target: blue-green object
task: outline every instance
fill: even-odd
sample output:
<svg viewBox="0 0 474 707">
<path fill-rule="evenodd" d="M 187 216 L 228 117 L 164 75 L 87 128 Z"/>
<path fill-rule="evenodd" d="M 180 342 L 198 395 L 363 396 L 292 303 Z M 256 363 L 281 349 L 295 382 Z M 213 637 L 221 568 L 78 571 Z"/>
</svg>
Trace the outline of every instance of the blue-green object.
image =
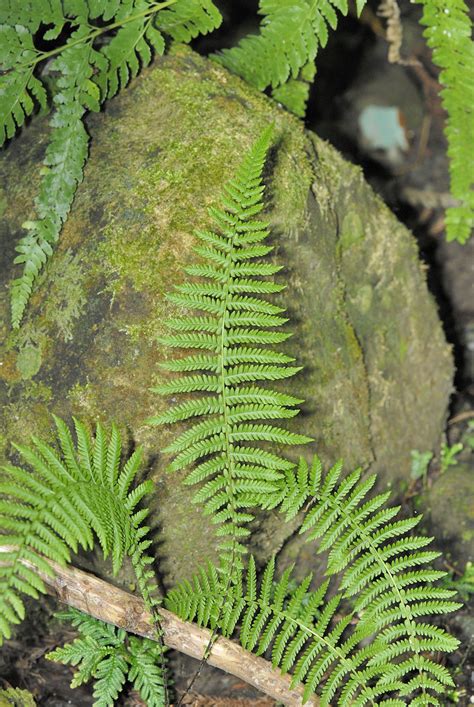
<svg viewBox="0 0 474 707">
<path fill-rule="evenodd" d="M 397 107 L 389 106 L 369 105 L 362 110 L 359 116 L 359 128 L 364 141 L 372 150 L 382 150 L 388 153 L 395 155 L 400 151 L 407 151 L 409 146 L 404 129 L 400 122 L 400 112 Z"/>
</svg>

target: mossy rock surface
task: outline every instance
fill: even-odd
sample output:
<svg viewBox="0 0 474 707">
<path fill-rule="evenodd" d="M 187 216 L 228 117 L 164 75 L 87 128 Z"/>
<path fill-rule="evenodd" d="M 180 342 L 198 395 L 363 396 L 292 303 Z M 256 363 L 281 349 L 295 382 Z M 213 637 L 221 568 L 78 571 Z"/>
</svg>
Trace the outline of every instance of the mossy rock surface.
<svg viewBox="0 0 474 707">
<path fill-rule="evenodd" d="M 466 562 L 474 562 L 474 463 L 460 463 L 453 467 L 448 469 L 436 479 L 423 500 L 430 526 L 435 530 L 437 543 L 443 550 L 447 559 L 459 562 L 462 569 Z"/>
<path fill-rule="evenodd" d="M 301 123 L 221 68 L 186 49 L 178 49 L 145 72 L 88 124 L 92 140 L 85 174 L 55 256 L 44 273 L 20 332 L 11 333 L 7 284 L 17 272 L 12 266 L 15 243 L 22 233 L 21 224 L 33 215 L 33 198 L 38 188 L 40 164 L 48 139 L 47 121 L 38 118 L 6 151 L 1 161 L 3 216 L 0 237 L 0 264 L 4 285 L 0 294 L 0 399 L 3 411 L 0 435 L 0 458 L 8 454 L 10 440 L 26 441 L 31 433 L 52 436 L 51 413 L 90 420 L 116 420 L 132 441 L 145 447 L 151 476 L 156 480 L 155 519 L 160 527 L 162 568 L 170 581 L 189 574 L 214 551 L 214 529 L 190 501 L 192 491 L 164 471 L 167 459 L 160 451 L 177 431 L 151 429 L 144 421 L 170 404 L 148 390 L 163 378 L 158 363 L 170 354 L 157 343 L 167 317 L 177 313 L 164 294 L 184 278 L 183 267 L 193 261 L 193 228 L 210 226 L 207 207 L 219 199 L 220 189 L 264 127 L 273 121 L 276 137 L 266 173 L 268 216 L 272 223 L 275 259 L 286 267 L 281 277 L 289 286 L 279 298 L 288 308 L 294 334 L 286 346 L 304 367 L 304 372 L 289 382 L 291 392 L 306 399 L 303 412 L 291 424 L 316 440 L 306 454 L 316 451 L 328 462 L 343 456 L 348 466 L 361 465 L 381 473 L 381 486 L 408 477 L 411 449 L 434 449 L 438 444 L 452 383 L 452 363 L 413 238 L 365 183 L 360 170 L 344 161 L 332 147 L 304 130 Z M 276 512 L 258 534 L 260 550 L 267 556 L 281 544 L 290 531 Z"/>
</svg>

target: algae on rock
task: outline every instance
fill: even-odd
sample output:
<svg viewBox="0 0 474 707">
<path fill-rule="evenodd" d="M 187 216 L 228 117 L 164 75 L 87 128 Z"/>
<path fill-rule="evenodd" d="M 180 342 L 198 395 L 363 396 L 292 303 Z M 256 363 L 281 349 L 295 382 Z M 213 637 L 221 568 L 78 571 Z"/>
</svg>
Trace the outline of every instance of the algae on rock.
<svg viewBox="0 0 474 707">
<path fill-rule="evenodd" d="M 438 444 L 451 388 L 452 362 L 413 238 L 365 183 L 360 170 L 344 161 L 332 147 L 307 132 L 299 121 L 219 66 L 180 47 L 141 74 L 103 113 L 89 117 L 88 128 L 92 137 L 90 158 L 56 253 L 30 303 L 28 315 L 20 334 L 10 334 L 7 287 L 0 294 L 0 401 L 3 411 L 0 454 L 7 454 L 7 440 L 25 441 L 30 434 L 51 431 L 50 412 L 92 420 L 116 420 L 134 442 L 145 446 L 149 472 L 158 484 L 152 504 L 161 539 L 162 569 L 169 583 L 189 575 L 214 551 L 214 528 L 190 502 L 191 491 L 163 471 L 167 460 L 159 451 L 169 443 L 170 431 L 148 427 L 144 421 L 170 403 L 148 391 L 162 376 L 158 363 L 170 354 L 156 343 L 165 320 L 176 313 L 164 294 L 183 279 L 183 267 L 193 261 L 193 229 L 208 227 L 207 206 L 219 199 L 221 187 L 264 127 L 274 122 L 276 139 L 266 174 L 268 215 L 273 226 L 274 256 L 285 268 L 282 278 L 289 286 L 278 298 L 288 308 L 293 336 L 285 345 L 305 368 L 291 383 L 292 393 L 306 399 L 303 413 L 289 424 L 316 439 L 313 448 L 326 462 L 344 456 L 347 466 L 362 465 L 381 474 L 380 484 L 395 483 L 410 472 L 410 448 L 434 449 Z M 47 143 L 47 122 L 37 118 L 2 156 L 0 170 L 6 187 L 1 201 L 5 206 L 0 235 L 4 283 L 16 276 L 10 265 L 22 222 L 32 215 L 32 200 L 38 185 L 38 168 Z M 263 554 L 270 555 L 291 531 L 275 513 L 257 535 Z M 66 303 L 58 278 L 67 283 L 71 301 Z"/>
</svg>

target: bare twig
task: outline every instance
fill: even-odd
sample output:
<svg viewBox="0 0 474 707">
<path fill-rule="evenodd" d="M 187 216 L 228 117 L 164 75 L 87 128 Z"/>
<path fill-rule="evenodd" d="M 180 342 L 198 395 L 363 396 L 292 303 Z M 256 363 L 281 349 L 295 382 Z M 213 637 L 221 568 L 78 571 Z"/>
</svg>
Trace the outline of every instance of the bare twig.
<svg viewBox="0 0 474 707">
<path fill-rule="evenodd" d="M 53 562 L 49 562 L 55 574 L 51 577 L 38 572 L 36 567 L 24 560 L 24 564 L 37 572 L 46 585 L 48 593 L 59 600 L 96 618 L 124 629 L 128 632 L 155 640 L 156 635 L 151 618 L 141 599 L 83 571 L 71 566 L 62 567 Z M 249 653 L 230 640 L 220 637 L 215 643 L 209 656 L 208 663 L 239 678 L 268 696 L 290 707 L 296 707 L 302 705 L 303 688 L 290 688 L 291 679 L 273 668 L 270 663 Z M 196 659 L 202 659 L 203 655 L 211 637 L 211 632 L 194 624 L 181 620 L 169 611 L 161 609 L 163 636 L 166 645 Z M 315 696 L 305 703 L 310 707 L 317 707 L 320 701 Z M 0 553 L 10 551 L 12 546 L 0 546 Z"/>
<path fill-rule="evenodd" d="M 379 5 L 377 12 L 378 15 L 386 19 L 387 23 L 386 35 L 386 39 L 389 45 L 388 56 L 389 63 L 401 63 L 400 49 L 403 41 L 403 34 L 402 25 L 400 19 L 400 10 L 396 0 L 382 0 Z"/>
</svg>

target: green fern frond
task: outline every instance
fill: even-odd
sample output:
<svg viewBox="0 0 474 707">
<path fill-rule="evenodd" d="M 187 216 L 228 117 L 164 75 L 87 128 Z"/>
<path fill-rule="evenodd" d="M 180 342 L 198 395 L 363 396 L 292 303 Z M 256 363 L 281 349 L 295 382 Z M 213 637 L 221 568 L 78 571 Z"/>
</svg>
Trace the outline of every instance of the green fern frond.
<svg viewBox="0 0 474 707">
<path fill-rule="evenodd" d="M 427 28 L 424 32 L 428 45 L 433 49 L 433 60 L 441 69 L 439 79 L 444 88 L 441 92 L 443 106 L 447 113 L 445 132 L 448 143 L 448 152 L 452 194 L 459 204 L 448 208 L 446 215 L 447 239 L 465 243 L 474 230 L 474 160 L 469 158 L 474 144 L 474 43 L 472 39 L 472 23 L 466 3 L 462 0 L 415 0 L 424 7 L 421 21 Z"/>
<path fill-rule="evenodd" d="M 88 137 L 82 121 L 86 109 L 99 110 L 99 90 L 92 80 L 94 67 L 102 64 L 103 60 L 100 54 L 94 50 L 90 44 L 77 44 L 66 49 L 53 63 L 52 70 L 59 71 L 58 92 L 54 99 L 56 110 L 51 120 L 52 132 L 44 161 L 45 169 L 36 203 L 38 219 L 24 224 L 29 233 L 20 240 L 16 248 L 18 255 L 13 262 L 23 265 L 23 274 L 11 284 L 12 327 L 18 328 L 31 293 L 34 281 L 50 255 L 59 235 L 60 230 L 69 212 L 77 186 L 82 180 L 84 163 L 87 155 Z M 79 30 L 71 36 L 73 42 L 80 39 L 85 30 Z"/>
<path fill-rule="evenodd" d="M 162 647 L 156 642 L 129 635 L 123 630 L 95 619 L 74 609 L 69 609 L 58 614 L 59 618 L 70 621 L 79 633 L 79 637 L 72 642 L 47 654 L 49 660 L 72 665 L 76 668 L 71 687 L 76 687 L 94 679 L 94 706 L 99 707 L 109 707 L 115 703 L 127 680 L 133 684 L 149 707 L 163 707 L 166 703 L 166 686 L 163 671 L 164 656 Z"/>
<path fill-rule="evenodd" d="M 337 688 L 345 681 L 345 701 L 339 700 L 337 704 L 346 705 L 357 696 L 356 705 L 376 704 L 377 692 L 368 684 L 382 675 L 386 665 L 369 668 L 366 662 L 376 655 L 379 645 L 376 641 L 362 648 L 361 643 L 370 637 L 371 631 L 367 626 L 364 632 L 358 629 L 350 630 L 352 615 L 340 619 L 337 614 L 341 595 L 327 598 L 328 581 L 315 592 L 309 590 L 312 576 L 308 575 L 295 589 L 291 574 L 292 568 L 286 570 L 279 581 L 275 581 L 275 560 L 269 562 L 258 584 L 254 558 L 250 557 L 246 573 L 242 573 L 229 591 L 223 604 L 220 599 L 221 587 L 217 570 L 211 566 L 206 571 L 202 570 L 191 582 L 185 582 L 170 592 L 166 600 L 166 606 L 185 620 L 197 621 L 200 625 L 218 629 L 226 636 L 232 635 L 239 623 L 239 641 L 245 649 L 260 655 L 270 652 L 273 666 L 287 673 L 293 667 L 293 686 L 299 683 L 305 684 L 304 701 L 308 700 L 322 682 L 327 678 L 321 696 L 321 705 L 329 705 Z M 389 693 L 395 687 L 391 681 L 385 692 Z M 326 677 L 330 670 L 336 677 Z"/>
<path fill-rule="evenodd" d="M 186 484 L 205 483 L 194 498 L 221 528 L 223 556 L 228 559 L 229 538 L 245 538 L 249 531 L 242 526 L 254 517 L 243 510 L 253 507 L 269 508 L 275 505 L 276 483 L 282 476 L 282 470 L 293 465 L 261 449 L 261 443 L 267 441 L 283 445 L 299 445 L 310 441 L 307 437 L 263 421 L 283 420 L 296 416 L 299 400 L 254 385 L 259 382 L 281 380 L 295 375 L 300 369 L 291 365 L 293 358 L 262 347 L 278 342 L 289 336 L 274 330 L 286 323 L 283 310 L 257 295 L 283 289 L 262 279 L 277 272 L 279 267 L 259 260 L 273 249 L 262 243 L 268 235 L 267 224 L 254 218 L 263 208 L 262 172 L 271 137 L 271 130 L 266 130 L 246 158 L 234 178 L 226 185 L 222 208 L 212 208 L 210 212 L 217 226 L 216 232 L 198 230 L 196 234 L 202 245 L 195 249 L 204 262 L 187 268 L 188 274 L 204 277 L 206 281 L 181 285 L 170 296 L 170 300 L 186 310 L 200 310 L 203 314 L 179 316 L 168 323 L 174 333 L 160 340 L 169 346 L 202 350 L 207 353 L 191 355 L 163 365 L 169 370 L 190 373 L 155 388 L 160 394 L 201 393 L 206 395 L 179 404 L 148 421 L 153 425 L 171 424 L 187 420 L 195 420 L 165 451 L 176 456 L 170 466 L 170 470 L 181 470 L 192 464 L 197 465 L 188 475 Z M 239 542 L 239 554 L 244 548 Z"/>
<path fill-rule="evenodd" d="M 154 575 L 149 566 L 147 528 L 142 524 L 147 513 L 136 509 L 142 498 L 151 491 L 152 483 L 147 481 L 129 490 L 138 473 L 141 455 L 140 449 L 133 453 L 124 466 L 120 468 L 121 448 L 120 435 L 115 427 L 108 436 L 100 424 L 93 440 L 81 421 L 75 420 L 76 444 L 65 422 L 55 417 L 59 451 L 33 436 L 31 446 L 15 445 L 16 451 L 30 469 L 12 465 L 3 466 L 0 473 L 0 525 L 3 543 L 11 548 L 3 554 L 0 569 L 0 640 L 10 637 L 12 624 L 18 623 L 24 616 L 25 611 L 21 593 L 36 597 L 45 590 L 42 579 L 22 562 L 26 559 L 33 568 L 50 575 L 53 571 L 44 558 L 63 564 L 69 562 L 71 551 L 76 552 L 79 548 L 92 549 L 95 536 L 99 539 L 104 557 L 111 557 L 114 574 L 118 572 L 126 556 L 130 557 L 141 593 L 149 609 L 153 611 L 157 603 Z"/>
<path fill-rule="evenodd" d="M 142 66 L 149 66 L 154 52 L 158 55 L 164 54 L 165 44 L 163 36 L 155 27 L 153 15 L 139 17 L 135 20 L 123 25 L 104 48 L 103 53 L 107 60 L 106 70 L 97 76 L 97 81 L 105 96 L 109 98 L 117 94 L 120 89 L 125 87 L 139 72 Z M 128 0 L 128 2 L 121 3 L 119 11 L 115 17 L 117 21 L 128 16 L 135 14 L 139 8 L 143 9 L 148 5 L 140 0 Z"/>
<path fill-rule="evenodd" d="M 259 12 L 263 17 L 261 23 L 260 34 L 244 37 L 236 47 L 226 49 L 214 56 L 216 60 L 260 90 L 272 87 L 274 97 L 299 115 L 303 114 L 310 84 L 314 76 L 314 62 L 319 46 L 325 47 L 328 39 L 329 29 L 335 29 L 338 21 L 337 10 L 347 15 L 348 7 L 346 0 L 259 0 Z M 357 9 L 359 14 L 365 4 L 365 0 L 358 0 Z"/>
<path fill-rule="evenodd" d="M 276 582 L 274 560 L 267 565 L 259 583 L 254 560 L 251 556 L 246 573 L 241 569 L 223 598 L 219 571 L 211 565 L 171 591 L 165 601 L 166 606 L 185 620 L 194 621 L 230 637 L 239 625 L 238 637 L 243 647 L 260 655 L 270 652 L 273 664 L 284 672 L 292 671 L 294 685 L 302 682 L 306 701 L 318 690 L 321 705 L 404 705 L 408 696 L 412 705 L 441 705 L 447 688 L 453 685 L 449 672 L 430 658 L 432 652 L 453 652 L 459 643 L 441 628 L 425 622 L 427 618 L 445 614 L 461 606 L 452 600 L 455 592 L 433 585 L 446 574 L 426 567 L 439 553 L 422 551 L 431 539 L 408 535 L 419 519 L 392 521 L 400 508 L 383 508 L 388 494 L 365 500 L 374 484 L 374 476 L 363 480 L 359 469 L 341 480 L 342 464 L 338 463 L 324 474 L 319 458 L 310 467 L 302 460 L 297 471 L 288 468 L 282 486 L 281 506 L 288 519 L 311 504 L 305 514 L 301 531 L 320 540 L 319 552 L 329 549 L 327 575 L 342 573 L 339 584 L 328 594 L 329 579 L 314 592 L 310 590 L 311 574 L 295 587 L 289 567 Z M 341 602 L 351 601 L 351 610 L 343 615 Z"/>
<path fill-rule="evenodd" d="M 304 517 L 300 532 L 307 533 L 307 540 L 319 540 L 318 552 L 328 551 L 327 574 L 342 573 L 340 585 L 345 597 L 351 599 L 354 610 L 360 617 L 359 627 L 370 626 L 385 645 L 369 662 L 369 666 L 377 666 L 379 661 L 405 657 L 411 652 L 415 657 L 402 660 L 389 675 L 397 680 L 410 677 L 408 692 L 425 691 L 424 683 L 428 680 L 432 689 L 443 693 L 446 685 L 452 685 L 448 671 L 420 655 L 431 646 L 426 637 L 435 638 L 437 650 L 451 652 L 458 643 L 439 628 L 430 636 L 424 623 L 418 618 L 451 612 L 460 607 L 453 599 L 455 592 L 432 586 L 433 582 L 447 574 L 423 567 L 438 557 L 439 553 L 423 549 L 431 542 L 431 538 L 410 535 L 422 517 L 395 520 L 399 507 L 384 507 L 391 494 L 387 493 L 367 498 L 377 478 L 373 475 L 362 480 L 360 468 L 341 480 L 342 465 L 339 461 L 324 475 L 320 461 L 316 456 L 311 467 L 302 459 L 296 473 L 287 469 L 283 484 L 281 509 L 289 520 L 302 508 L 311 504 Z"/>
<path fill-rule="evenodd" d="M 163 673 L 163 656 L 159 644 L 155 642 L 133 636 L 129 636 L 128 651 L 128 657 L 130 664 L 128 679 L 139 693 L 147 707 L 161 707 L 165 702 L 166 697 L 165 684 L 166 677 Z"/>
</svg>

